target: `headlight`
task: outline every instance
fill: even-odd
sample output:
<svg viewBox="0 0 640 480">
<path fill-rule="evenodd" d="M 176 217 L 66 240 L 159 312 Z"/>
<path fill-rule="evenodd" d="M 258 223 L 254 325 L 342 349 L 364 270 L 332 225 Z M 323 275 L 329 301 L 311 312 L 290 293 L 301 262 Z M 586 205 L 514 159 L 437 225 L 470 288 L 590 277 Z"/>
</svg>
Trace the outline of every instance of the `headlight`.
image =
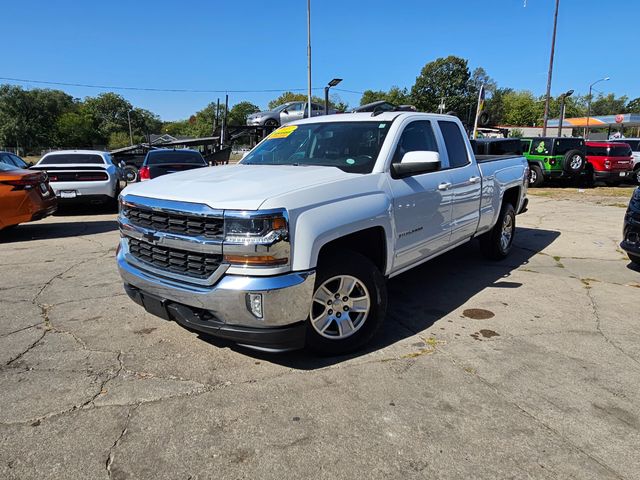
<svg viewBox="0 0 640 480">
<path fill-rule="evenodd" d="M 237 212 L 229 211 L 225 212 L 225 235 L 223 251 L 225 261 L 233 265 L 250 266 L 283 266 L 289 263 L 290 246 L 289 241 L 288 218 L 285 210 L 275 210 L 263 212 Z"/>
</svg>

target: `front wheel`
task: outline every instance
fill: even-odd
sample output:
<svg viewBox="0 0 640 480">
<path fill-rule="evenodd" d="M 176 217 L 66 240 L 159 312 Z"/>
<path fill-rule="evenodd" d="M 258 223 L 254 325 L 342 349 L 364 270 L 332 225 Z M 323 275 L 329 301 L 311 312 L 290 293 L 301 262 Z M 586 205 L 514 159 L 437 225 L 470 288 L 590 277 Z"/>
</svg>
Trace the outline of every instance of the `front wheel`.
<svg viewBox="0 0 640 480">
<path fill-rule="evenodd" d="M 274 127 L 274 128 L 279 126 L 279 122 L 274 119 L 269 119 L 267 120 L 266 120 L 264 125 L 267 127 Z"/>
<path fill-rule="evenodd" d="M 387 301 L 386 286 L 382 274 L 369 259 L 355 252 L 341 251 L 325 255 L 321 258 L 317 271 L 313 298 L 308 320 L 306 340 L 309 347 L 321 355 L 340 355 L 356 350 L 371 340 L 382 325 L 385 316 Z"/>
<path fill-rule="evenodd" d="M 488 258 L 494 260 L 500 260 L 506 258 L 510 253 L 515 235 L 516 225 L 516 216 L 514 207 L 509 203 L 505 203 L 502 207 L 496 223 L 492 229 L 480 237 L 480 244 L 483 254 Z"/>
</svg>

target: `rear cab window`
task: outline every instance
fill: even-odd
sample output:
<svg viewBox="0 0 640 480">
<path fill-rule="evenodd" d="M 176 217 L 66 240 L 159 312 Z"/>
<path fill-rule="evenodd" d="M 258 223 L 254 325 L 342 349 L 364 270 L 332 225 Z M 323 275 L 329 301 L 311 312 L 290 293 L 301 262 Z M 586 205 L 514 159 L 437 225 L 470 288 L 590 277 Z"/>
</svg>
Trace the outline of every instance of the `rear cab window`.
<svg viewBox="0 0 640 480">
<path fill-rule="evenodd" d="M 148 155 L 145 161 L 145 165 L 179 164 L 187 164 L 208 165 L 199 152 L 195 151 L 151 151 Z"/>
<path fill-rule="evenodd" d="M 40 165 L 72 164 L 99 164 L 104 165 L 105 163 L 104 159 L 101 155 L 93 154 L 81 154 L 55 154 L 46 156 L 40 161 Z"/>
<path fill-rule="evenodd" d="M 577 149 L 578 150 L 584 151 L 584 140 L 577 138 L 562 138 L 560 139 L 556 139 L 554 143 L 554 155 L 564 155 L 571 150 Z"/>
<path fill-rule="evenodd" d="M 465 141 L 459 126 L 454 122 L 450 121 L 440 120 L 438 124 L 443 135 L 447 151 L 449 162 L 449 168 L 456 168 L 464 166 L 470 163 Z"/>
</svg>

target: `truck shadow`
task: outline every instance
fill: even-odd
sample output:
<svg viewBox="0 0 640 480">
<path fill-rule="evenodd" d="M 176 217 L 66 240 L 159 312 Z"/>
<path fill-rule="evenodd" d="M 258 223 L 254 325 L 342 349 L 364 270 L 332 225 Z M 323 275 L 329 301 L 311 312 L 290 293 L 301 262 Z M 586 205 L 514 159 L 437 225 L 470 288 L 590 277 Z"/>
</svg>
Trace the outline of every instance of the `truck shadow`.
<svg viewBox="0 0 640 480">
<path fill-rule="evenodd" d="M 38 222 L 23 224 L 15 228 L 0 232 L 0 244 L 7 243 L 27 242 L 27 241 L 73 237 L 98 234 L 118 230 L 118 224 L 111 215 L 108 220 L 57 222 Z"/>
<path fill-rule="evenodd" d="M 518 228 L 514 248 L 507 259 L 497 262 L 484 259 L 476 242 L 470 242 L 388 281 L 388 308 L 384 326 L 373 342 L 362 350 L 349 355 L 334 357 L 318 357 L 305 350 L 280 354 L 268 354 L 239 347 L 207 336 L 202 338 L 216 345 L 230 348 L 262 360 L 301 370 L 311 370 L 325 367 L 365 355 L 421 333 L 442 318 L 466 303 L 472 297 L 486 288 L 496 288 L 517 289 L 523 284 L 507 280 L 511 272 L 527 264 L 530 258 L 547 247 L 559 237 L 560 232 L 540 229 Z"/>
</svg>

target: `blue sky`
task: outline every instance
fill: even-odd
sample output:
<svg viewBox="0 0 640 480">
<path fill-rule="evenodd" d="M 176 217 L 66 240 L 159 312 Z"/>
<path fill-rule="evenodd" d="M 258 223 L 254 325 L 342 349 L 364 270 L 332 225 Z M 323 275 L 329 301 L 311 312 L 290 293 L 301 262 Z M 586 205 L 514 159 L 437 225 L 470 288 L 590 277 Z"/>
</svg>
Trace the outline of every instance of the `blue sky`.
<svg viewBox="0 0 640 480">
<path fill-rule="evenodd" d="M 60 82 L 162 88 L 225 90 L 249 90 L 306 88 L 306 0 L 258 1 L 183 0 L 179 2 L 139 0 L 99 2 L 60 0 L 23 0 L 2 2 L 3 33 L 0 76 Z M 525 9 L 523 0 L 339 0 L 312 0 L 313 85 L 322 88 L 333 76 L 345 79 L 339 88 L 350 90 L 387 89 L 393 85 L 410 88 L 423 65 L 435 58 L 452 54 L 467 58 L 471 68 L 483 66 L 499 85 L 545 93 L 554 0 L 527 0 Z M 640 18 L 640 1 L 561 0 L 552 95 L 571 89 L 586 94 L 590 82 L 608 75 L 612 79 L 595 87 L 601 91 L 640 97 L 638 46 L 640 42 L 636 19 Z M 118 91 L 135 105 L 152 110 L 166 120 L 184 118 L 224 94 L 204 93 L 170 93 Z M 230 104 L 246 99 L 264 107 L 277 93 L 230 93 Z M 80 87 L 59 87 L 77 98 L 97 94 L 102 90 Z M 357 106 L 360 94 L 338 92 L 343 100 Z M 29 88 L 40 85 L 21 84 Z"/>
</svg>

